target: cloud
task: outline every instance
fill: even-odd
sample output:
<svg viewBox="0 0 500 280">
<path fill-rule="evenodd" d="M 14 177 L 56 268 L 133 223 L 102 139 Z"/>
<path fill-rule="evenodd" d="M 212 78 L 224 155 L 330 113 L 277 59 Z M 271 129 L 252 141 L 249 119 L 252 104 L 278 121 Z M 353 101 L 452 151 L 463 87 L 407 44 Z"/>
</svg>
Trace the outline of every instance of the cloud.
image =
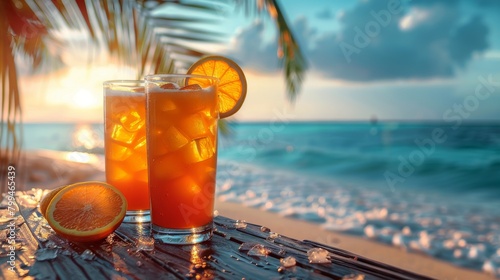
<svg viewBox="0 0 500 280">
<path fill-rule="evenodd" d="M 423 1 L 412 1 L 412 5 L 417 6 L 432 6 L 438 4 L 446 5 L 451 6 L 457 6 L 460 2 L 460 0 L 425 0 Z M 410 0 L 407 0 L 406 2 L 410 2 Z M 404 0 L 402 1 L 404 2 L 406 1 Z M 497 1 L 495 0 L 494 0 L 492 1 Z"/>
<path fill-rule="evenodd" d="M 312 71 L 325 77 L 342 80 L 361 82 L 383 80 L 418 79 L 427 79 L 453 77 L 458 69 L 466 67 L 474 54 L 485 52 L 489 46 L 488 40 L 489 28 L 480 16 L 467 17 L 458 0 L 435 0 L 415 3 L 404 1 L 402 6 L 391 6 L 392 1 L 365 0 L 359 2 L 352 8 L 344 11 L 341 17 L 337 17 L 341 28 L 334 32 L 318 34 L 317 30 L 310 27 L 309 19 L 300 17 L 292 23 L 294 34 L 302 47 Z M 273 40 L 266 42 L 263 22 L 257 22 L 238 33 L 231 55 L 244 59 L 243 65 L 261 71 L 276 71 L 279 64 L 276 58 L 276 44 Z M 327 11 L 321 15 L 327 16 Z"/>
<path fill-rule="evenodd" d="M 299 45 L 307 50 L 313 48 L 315 43 L 315 39 L 318 33 L 316 29 L 312 28 L 309 24 L 307 18 L 301 16 L 295 20 L 292 24 L 292 28 L 294 36 Z"/>
<path fill-rule="evenodd" d="M 327 9 L 323 9 L 315 14 L 318 19 L 326 20 L 334 18 L 334 14 L 332 13 L 331 9 L 325 8 Z"/>
<path fill-rule="evenodd" d="M 480 6 L 489 7 L 495 7 L 500 8 L 500 1 L 496 0 L 477 0 L 477 4 Z"/>
<path fill-rule="evenodd" d="M 488 28 L 479 17 L 475 17 L 462 25 L 462 15 L 456 1 L 427 1 L 425 5 L 419 4 L 410 6 L 406 9 L 395 10 L 388 9 L 387 2 L 377 1 L 366 1 L 347 11 L 341 19 L 342 29 L 336 33 L 325 34 L 316 41 L 316 48 L 309 50 L 309 56 L 314 68 L 326 76 L 338 79 L 354 81 L 364 81 L 402 79 L 423 79 L 453 76 L 457 66 L 464 68 L 474 53 L 485 51 L 488 46 L 487 40 Z"/>
<path fill-rule="evenodd" d="M 472 54 L 477 51 L 485 51 L 488 47 L 488 43 L 486 40 L 489 31 L 487 27 L 483 24 L 481 19 L 477 15 L 467 23 L 461 26 L 457 29 L 455 33 L 450 39 L 450 53 L 452 57 L 458 64 L 463 65 L 470 59 Z M 463 44 L 463 42 L 474 42 L 467 44 Z"/>
<path fill-rule="evenodd" d="M 274 39 L 273 41 L 265 40 L 265 33 L 266 25 L 261 21 L 255 21 L 249 26 L 239 31 L 233 41 L 232 48 L 228 51 L 227 55 L 236 59 L 242 66 L 262 72 L 273 72 L 279 70 L 279 62 L 276 54 L 277 52 L 277 44 Z"/>
</svg>

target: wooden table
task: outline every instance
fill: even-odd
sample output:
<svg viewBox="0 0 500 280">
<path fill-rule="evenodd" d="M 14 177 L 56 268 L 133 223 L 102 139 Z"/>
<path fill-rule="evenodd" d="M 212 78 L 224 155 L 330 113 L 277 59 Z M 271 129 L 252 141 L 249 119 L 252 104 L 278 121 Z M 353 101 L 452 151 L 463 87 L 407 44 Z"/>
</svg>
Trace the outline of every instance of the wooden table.
<svg viewBox="0 0 500 280">
<path fill-rule="evenodd" d="M 71 243 L 53 233 L 38 210 L 39 190 L 22 193 L 15 211 L 7 206 L 5 198 L 0 214 L 4 217 L 0 220 L 0 239 L 3 245 L 0 254 L 0 279 L 34 278 L 39 279 L 237 279 L 402 279 L 430 279 L 430 278 L 387 265 L 343 250 L 307 240 L 301 241 L 273 233 L 269 228 L 249 223 L 243 223 L 221 216 L 215 217 L 215 231 L 212 239 L 201 244 L 184 246 L 149 243 L 149 225 L 122 224 L 119 229 L 105 240 L 91 244 Z M 321 248 L 328 251 L 329 263 L 310 263 L 307 253 L 311 248 Z M 294 266 L 284 267 L 279 260 L 292 256 L 297 261 Z M 11 251 L 9 240 L 16 240 L 15 250 Z M 147 241 L 138 244 L 138 240 Z"/>
</svg>

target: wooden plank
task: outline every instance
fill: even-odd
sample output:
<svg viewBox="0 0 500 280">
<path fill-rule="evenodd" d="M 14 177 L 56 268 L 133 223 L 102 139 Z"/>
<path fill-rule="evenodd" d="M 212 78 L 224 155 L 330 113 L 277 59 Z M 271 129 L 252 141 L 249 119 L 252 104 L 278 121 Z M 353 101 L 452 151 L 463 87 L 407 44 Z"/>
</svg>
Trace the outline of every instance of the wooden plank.
<svg viewBox="0 0 500 280">
<path fill-rule="evenodd" d="M 270 256 L 276 259 L 276 270 L 280 266 L 279 259 L 289 256 L 296 258 L 297 265 L 294 269 L 295 274 L 305 277 L 313 272 L 315 277 L 327 277 L 333 279 L 340 279 L 344 276 L 352 274 L 356 272 L 341 266 L 335 266 L 333 270 L 331 264 L 311 264 L 306 254 L 307 250 L 311 248 L 303 245 L 297 240 L 283 236 L 275 239 L 269 238 L 271 232 L 267 231 L 261 231 L 261 225 L 247 224 L 246 228 L 234 228 L 231 224 L 235 222 L 230 219 L 222 217 L 217 217 L 217 224 L 224 225 L 217 230 L 227 235 L 225 237 L 238 243 L 247 243 L 252 242 L 260 244 L 271 250 Z"/>
<path fill-rule="evenodd" d="M 1 203 L 9 207 L 3 207 L 0 211 L 0 215 L 3 221 L 0 224 L 0 228 L 3 232 L 4 236 L 2 238 L 2 255 L 0 258 L 0 268 L 5 279 L 13 279 L 28 276 L 30 266 L 34 263 L 33 257 L 38 247 L 38 243 L 29 232 L 29 229 L 24 220 L 20 215 L 19 208 L 16 204 L 7 204 L 7 199 Z M 11 250 L 11 246 L 15 247 L 14 251 Z"/>
<path fill-rule="evenodd" d="M 277 238 L 270 238 L 270 231 L 263 230 L 262 226 L 248 223 L 246 227 L 235 229 L 233 220 L 222 217 L 218 217 L 215 222 L 220 225 L 223 230 L 219 230 L 233 239 L 243 242 L 248 239 L 248 234 L 262 239 L 259 241 L 267 247 L 272 248 L 272 244 L 280 245 L 286 252 L 286 254 L 290 254 L 296 258 L 298 265 L 306 268 L 315 270 L 331 277 L 341 277 L 351 274 L 363 274 L 367 277 L 373 277 L 381 279 L 433 279 L 428 277 L 406 271 L 371 260 L 355 254 L 318 243 L 310 241 L 303 242 L 285 236 L 281 236 Z M 306 251 L 314 247 L 329 250 L 332 263 L 336 267 L 333 269 L 320 264 L 309 264 Z"/>
</svg>

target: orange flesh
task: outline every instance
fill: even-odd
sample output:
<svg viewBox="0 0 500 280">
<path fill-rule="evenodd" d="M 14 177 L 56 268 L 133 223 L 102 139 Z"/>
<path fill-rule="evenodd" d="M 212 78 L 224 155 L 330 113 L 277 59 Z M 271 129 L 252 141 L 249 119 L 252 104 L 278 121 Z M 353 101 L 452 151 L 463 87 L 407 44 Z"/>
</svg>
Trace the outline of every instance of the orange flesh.
<svg viewBox="0 0 500 280">
<path fill-rule="evenodd" d="M 67 229 L 82 231 L 90 231 L 95 229 L 104 227 L 114 220 L 120 214 L 122 202 L 121 196 L 101 186 L 88 186 L 81 189 L 73 189 L 69 190 L 63 194 L 59 201 L 56 202 L 55 209 L 52 214 L 54 219 L 62 226 Z"/>
</svg>

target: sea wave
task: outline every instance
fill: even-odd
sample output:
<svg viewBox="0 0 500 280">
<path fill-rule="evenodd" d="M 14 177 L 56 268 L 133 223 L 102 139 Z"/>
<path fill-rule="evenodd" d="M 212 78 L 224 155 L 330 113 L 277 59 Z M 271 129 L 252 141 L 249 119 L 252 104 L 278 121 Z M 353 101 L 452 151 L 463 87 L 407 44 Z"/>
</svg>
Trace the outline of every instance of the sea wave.
<svg viewBox="0 0 500 280">
<path fill-rule="evenodd" d="M 438 188 L 442 191 L 471 193 L 489 191 L 488 196 L 493 199 L 500 199 L 500 174 L 497 169 L 500 164 L 500 152 L 488 150 L 481 155 L 481 151 L 460 151 L 440 150 L 429 156 L 418 150 L 400 149 L 366 151 L 357 147 L 351 149 L 312 147 L 295 147 L 285 144 L 275 145 L 260 146 L 255 152 L 255 156 L 249 160 L 238 155 L 238 147 L 227 147 L 219 152 L 222 159 L 229 159 L 276 168 L 296 171 L 301 173 L 318 175 L 334 179 L 357 180 L 370 181 L 372 185 L 387 187 L 387 176 L 396 176 L 399 180 L 399 186 L 407 188 L 424 189 L 434 189 Z"/>
</svg>

